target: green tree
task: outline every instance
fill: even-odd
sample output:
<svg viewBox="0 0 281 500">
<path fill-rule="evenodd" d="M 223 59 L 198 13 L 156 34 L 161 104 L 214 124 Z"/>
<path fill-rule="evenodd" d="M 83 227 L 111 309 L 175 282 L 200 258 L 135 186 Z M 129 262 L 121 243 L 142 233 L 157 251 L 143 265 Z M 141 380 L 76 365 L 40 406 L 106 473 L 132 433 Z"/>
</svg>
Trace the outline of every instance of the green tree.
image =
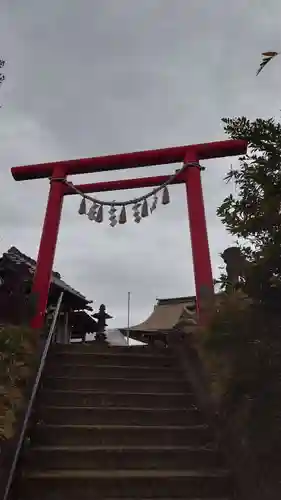
<svg viewBox="0 0 281 500">
<path fill-rule="evenodd" d="M 223 118 L 225 130 L 232 139 L 246 139 L 249 143 L 248 153 L 240 159 L 240 168 L 230 170 L 226 177 L 226 181 L 233 180 L 236 186 L 236 195 L 230 194 L 216 211 L 229 233 L 236 237 L 244 255 L 252 265 L 245 270 L 248 279 L 244 279 L 244 291 L 254 298 L 274 307 L 281 298 L 281 125 L 272 119 L 258 119 L 252 122 L 245 117 L 231 119 Z"/>
<path fill-rule="evenodd" d="M 224 294 L 216 309 L 203 337 L 203 346 L 206 358 L 213 363 L 212 371 L 215 375 L 216 386 L 220 388 L 222 409 L 230 426 L 237 429 L 237 436 L 242 439 L 257 465 L 256 479 L 264 499 L 281 497 L 280 469 L 281 437 L 280 417 L 281 413 L 281 338 L 280 334 L 281 322 L 280 304 L 281 300 L 281 125 L 273 119 L 258 119 L 251 121 L 244 117 L 223 120 L 225 131 L 232 139 L 246 139 L 249 145 L 247 154 L 239 158 L 239 167 L 230 170 L 226 177 L 226 182 L 233 180 L 236 187 L 235 194 L 231 194 L 225 198 L 217 212 L 228 232 L 237 239 L 237 247 L 232 247 L 223 252 L 222 256 L 226 264 L 228 276 L 234 277 L 234 283 L 239 275 L 239 291 L 228 288 L 233 292 Z M 268 497 L 268 491 L 273 488 L 279 493 Z"/>
</svg>

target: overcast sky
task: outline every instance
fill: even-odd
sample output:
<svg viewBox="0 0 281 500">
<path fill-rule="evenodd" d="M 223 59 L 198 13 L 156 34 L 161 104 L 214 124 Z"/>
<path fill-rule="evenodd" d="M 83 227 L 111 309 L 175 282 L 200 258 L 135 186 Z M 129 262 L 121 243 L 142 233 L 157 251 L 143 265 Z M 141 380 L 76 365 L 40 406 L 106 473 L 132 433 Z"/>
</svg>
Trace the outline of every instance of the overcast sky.
<svg viewBox="0 0 281 500">
<path fill-rule="evenodd" d="M 10 167 L 19 165 L 218 140 L 225 138 L 220 117 L 245 115 L 251 118 L 279 116 L 281 105 L 281 60 L 275 59 L 259 77 L 255 76 L 262 50 L 281 50 L 281 0 L 117 0 L 2 0 L 0 8 L 0 56 L 7 61 L 5 68 L 6 80 L 0 90 L 1 109 L 0 114 L 0 253 L 14 245 L 32 257 L 36 258 L 48 189 L 48 180 L 15 183 L 10 174 Z M 171 205 L 159 209 L 138 225 L 132 222 L 112 229 L 106 222 L 99 225 L 77 215 L 79 199 L 73 196 L 65 201 L 55 266 L 67 282 L 93 300 L 96 307 L 103 301 L 114 318 L 111 327 L 125 325 L 127 314 L 127 291 L 132 292 L 132 324 L 144 320 L 153 308 L 156 299 L 194 294 L 194 282 L 184 186 L 171 187 Z M 233 159 L 203 161 L 206 168 L 203 179 L 212 263 L 215 275 L 220 261 L 219 254 L 231 241 L 216 216 L 216 208 L 232 187 L 224 185 L 223 178 Z M 132 177 L 174 172 L 175 165 L 76 177 L 75 181 L 84 181 Z M 127 192 L 99 194 L 101 199 L 127 199 L 140 192 Z"/>
</svg>

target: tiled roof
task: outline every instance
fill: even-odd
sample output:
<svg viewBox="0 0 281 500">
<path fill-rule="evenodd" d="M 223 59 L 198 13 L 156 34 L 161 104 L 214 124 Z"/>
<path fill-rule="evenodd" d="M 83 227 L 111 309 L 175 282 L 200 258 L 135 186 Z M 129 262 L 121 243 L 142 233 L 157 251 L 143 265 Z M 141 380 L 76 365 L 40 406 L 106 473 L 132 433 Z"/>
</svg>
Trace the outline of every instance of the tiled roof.
<svg viewBox="0 0 281 500">
<path fill-rule="evenodd" d="M 31 274 L 34 274 L 36 266 L 36 261 L 21 252 L 15 247 L 11 247 L 4 255 L 10 260 L 16 264 L 26 264 L 28 267 Z M 63 281 L 60 276 L 60 274 L 56 272 L 52 272 L 51 283 L 54 284 L 63 290 L 74 295 L 87 303 L 91 302 L 87 300 L 86 297 Z"/>
<path fill-rule="evenodd" d="M 152 331 L 164 331 L 171 330 L 176 327 L 176 326 L 181 319 L 184 314 L 194 315 L 193 311 L 188 308 L 190 302 L 186 300 L 185 302 L 175 303 L 165 303 L 157 304 L 154 308 L 152 313 L 144 322 L 132 327 L 130 327 L 130 331 Z"/>
<path fill-rule="evenodd" d="M 188 297 L 169 298 L 161 299 L 157 299 L 158 301 L 158 305 L 166 305 L 185 304 L 190 304 L 190 305 L 195 307 L 196 305 L 196 296 L 186 296 Z"/>
<path fill-rule="evenodd" d="M 192 308 L 196 309 L 196 296 L 194 295 L 192 296 L 181 297 L 171 298 L 157 299 L 158 303 L 158 305 L 168 305 L 183 304 L 188 305 L 192 310 Z M 216 297 L 221 297 L 219 296 L 224 295 L 220 292 L 216 293 L 215 294 Z"/>
<path fill-rule="evenodd" d="M 140 324 L 130 327 L 131 335 L 135 332 L 166 332 L 178 327 L 183 323 L 187 322 L 192 325 L 196 324 L 196 296 L 187 296 L 189 297 L 184 297 L 164 299 L 158 299 L 153 311 L 147 319 Z M 219 293 L 215 295 L 218 297 L 222 294 Z"/>
</svg>

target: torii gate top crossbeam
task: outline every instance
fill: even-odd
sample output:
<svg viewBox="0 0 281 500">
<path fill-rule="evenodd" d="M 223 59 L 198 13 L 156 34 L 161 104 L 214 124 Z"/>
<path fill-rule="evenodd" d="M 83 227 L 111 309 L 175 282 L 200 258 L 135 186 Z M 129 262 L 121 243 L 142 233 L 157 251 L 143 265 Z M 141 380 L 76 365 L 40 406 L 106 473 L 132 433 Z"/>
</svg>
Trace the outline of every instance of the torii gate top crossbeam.
<svg viewBox="0 0 281 500">
<path fill-rule="evenodd" d="M 33 179 L 51 177 L 56 167 L 60 167 L 60 171 L 64 172 L 64 175 L 69 175 L 103 171 L 118 170 L 129 168 L 149 166 L 183 162 L 186 156 L 189 152 L 194 153 L 199 160 L 223 157 L 244 154 L 247 148 L 247 142 L 243 140 L 226 140 L 222 141 L 175 147 L 144 151 L 87 158 L 45 163 L 25 166 L 18 166 L 11 169 L 12 174 L 15 180 L 19 181 Z"/>
</svg>

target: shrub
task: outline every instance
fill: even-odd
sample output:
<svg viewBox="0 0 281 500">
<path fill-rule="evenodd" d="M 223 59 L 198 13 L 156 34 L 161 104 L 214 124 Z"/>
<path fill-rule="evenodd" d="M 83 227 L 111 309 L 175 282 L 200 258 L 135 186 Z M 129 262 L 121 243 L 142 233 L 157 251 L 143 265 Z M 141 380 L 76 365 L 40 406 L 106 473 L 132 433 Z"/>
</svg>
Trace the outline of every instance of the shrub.
<svg viewBox="0 0 281 500">
<path fill-rule="evenodd" d="M 26 326 L 14 326 L 3 326 L 0 330 L 0 440 L 11 438 L 14 435 L 17 413 L 24 403 L 24 396 L 27 382 L 35 367 L 37 358 L 38 333 Z"/>
<path fill-rule="evenodd" d="M 258 457 L 274 457 L 277 450 L 281 451 L 281 409 L 280 394 L 281 372 L 281 338 L 280 334 L 281 322 L 280 314 L 270 312 L 259 303 L 251 300 L 241 292 L 235 290 L 231 295 L 226 294 L 214 312 L 208 328 L 202 331 L 200 341 L 202 356 L 211 376 L 213 393 L 220 403 L 221 411 L 227 419 L 238 424 L 241 432 L 241 437 Z"/>
</svg>

